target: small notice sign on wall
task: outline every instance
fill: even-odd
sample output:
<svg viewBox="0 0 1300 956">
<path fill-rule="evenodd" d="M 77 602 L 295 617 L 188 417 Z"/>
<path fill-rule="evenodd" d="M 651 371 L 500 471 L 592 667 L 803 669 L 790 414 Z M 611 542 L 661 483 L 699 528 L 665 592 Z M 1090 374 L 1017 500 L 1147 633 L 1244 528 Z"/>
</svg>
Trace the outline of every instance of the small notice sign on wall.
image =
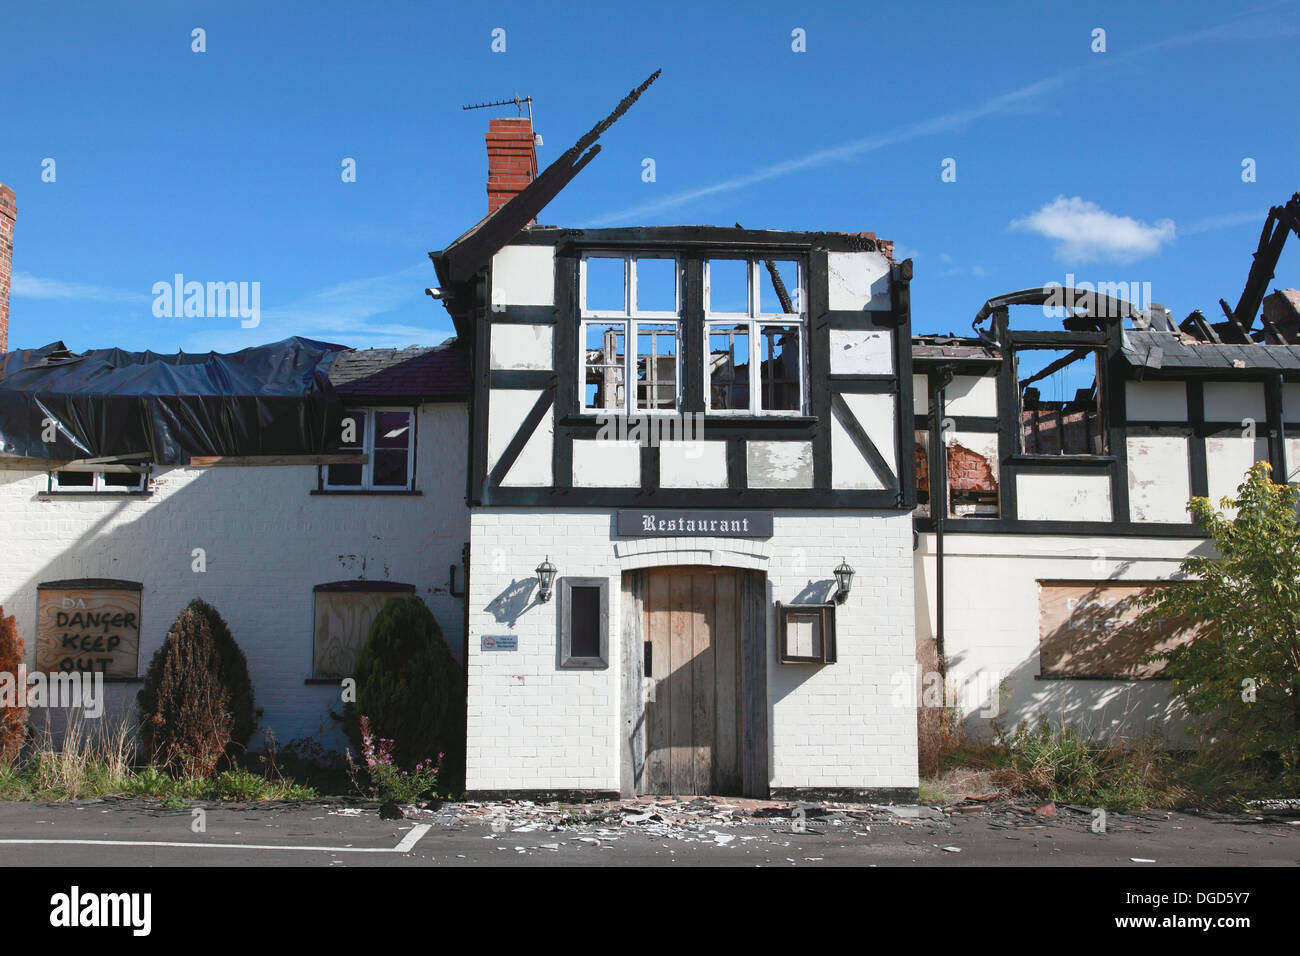
<svg viewBox="0 0 1300 956">
<path fill-rule="evenodd" d="M 518 651 L 518 635 L 482 635 L 481 640 L 481 650 L 486 652 L 493 651 Z"/>
<path fill-rule="evenodd" d="M 132 582 L 85 580 L 52 582 L 38 586 L 38 614 L 36 644 L 36 668 L 42 672 L 102 672 L 109 677 L 137 677 L 142 586 Z"/>
</svg>

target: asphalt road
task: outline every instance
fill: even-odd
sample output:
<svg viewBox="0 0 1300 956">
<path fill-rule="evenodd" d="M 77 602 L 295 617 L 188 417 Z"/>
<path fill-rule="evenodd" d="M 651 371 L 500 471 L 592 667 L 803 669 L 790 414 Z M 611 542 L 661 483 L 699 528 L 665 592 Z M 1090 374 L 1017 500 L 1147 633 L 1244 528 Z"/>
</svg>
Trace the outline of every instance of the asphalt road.
<svg viewBox="0 0 1300 956">
<path fill-rule="evenodd" d="M 453 813 L 422 813 L 416 819 L 385 821 L 373 810 L 333 806 L 263 808 L 211 805 L 194 810 L 169 810 L 135 801 L 68 804 L 0 803 L 0 866 L 95 867 L 200 866 L 204 867 L 345 866 L 758 866 L 1094 866 L 1144 868 L 1167 866 L 1294 867 L 1300 864 L 1300 825 L 1277 819 L 1207 818 L 1184 814 L 1112 815 L 1106 834 L 1091 832 L 1086 820 L 1022 820 L 1012 823 L 982 813 L 957 814 L 941 819 L 901 819 L 872 823 L 807 820 L 806 832 L 795 832 L 790 823 L 657 827 L 590 825 L 517 832 L 474 820 L 450 823 Z"/>
</svg>

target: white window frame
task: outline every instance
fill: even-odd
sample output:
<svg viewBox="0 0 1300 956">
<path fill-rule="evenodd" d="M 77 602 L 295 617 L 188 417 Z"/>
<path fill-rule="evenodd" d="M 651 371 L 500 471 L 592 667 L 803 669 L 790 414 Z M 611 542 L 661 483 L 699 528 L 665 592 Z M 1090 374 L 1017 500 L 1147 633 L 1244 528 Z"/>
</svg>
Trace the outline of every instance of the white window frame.
<svg viewBox="0 0 1300 956">
<path fill-rule="evenodd" d="M 705 313 L 703 377 L 705 407 L 707 414 L 723 416 L 755 416 L 796 417 L 806 414 L 807 404 L 808 346 L 805 280 L 806 271 L 801 258 L 770 256 L 775 261 L 794 262 L 796 269 L 796 289 L 790 290 L 798 313 L 771 312 L 762 310 L 762 276 L 766 268 L 766 257 L 711 255 L 704 259 L 704 307 Z M 710 355 L 710 337 L 715 326 L 735 326 L 746 325 L 749 339 L 749 407 L 745 409 L 713 408 L 711 404 Z M 799 329 L 799 408 L 792 410 L 763 409 L 762 403 L 761 362 L 763 326 L 794 325 Z M 747 312 L 714 312 L 711 308 L 711 289 L 710 264 L 718 260 L 739 260 L 747 263 Z"/>
<path fill-rule="evenodd" d="M 399 406 L 364 406 L 344 409 L 343 418 L 364 414 L 364 424 L 362 440 L 362 452 L 368 459 L 361 467 L 362 480 L 360 484 L 335 485 L 329 483 L 329 465 L 322 465 L 321 488 L 327 491 L 363 491 L 399 493 L 412 490 L 415 467 L 417 417 L 415 408 Z M 407 444 L 407 476 L 404 486 L 375 485 L 373 479 L 375 440 L 375 425 L 379 412 L 406 413 L 409 421 L 409 434 Z"/>
<path fill-rule="evenodd" d="M 579 322 L 577 350 L 578 401 L 582 414 L 663 415 L 678 415 L 681 411 L 682 395 L 682 273 L 678 256 L 673 253 L 639 252 L 615 253 L 592 250 L 582 254 L 579 270 Z M 675 349 L 674 402 L 672 408 L 641 408 L 637 406 L 636 351 L 639 330 L 641 325 L 673 325 Z M 624 350 L 624 398 L 620 407 L 595 407 L 586 405 L 587 337 L 586 332 L 589 325 L 619 324 L 623 324 Z M 624 268 L 624 301 L 622 310 L 590 310 L 587 306 L 587 259 L 622 259 Z M 674 264 L 674 311 L 637 309 L 637 264 L 638 260 L 668 260 Z"/>
<path fill-rule="evenodd" d="M 148 491 L 148 478 L 149 470 L 147 466 L 141 466 L 137 474 L 138 484 L 133 487 L 106 484 L 106 473 L 102 471 L 88 471 L 81 469 L 55 469 L 49 472 L 48 492 L 56 494 L 79 494 L 118 495 L 143 494 Z M 76 486 L 60 487 L 57 476 L 60 471 L 75 471 L 79 473 L 88 473 L 92 475 L 92 482 L 90 486 Z"/>
</svg>

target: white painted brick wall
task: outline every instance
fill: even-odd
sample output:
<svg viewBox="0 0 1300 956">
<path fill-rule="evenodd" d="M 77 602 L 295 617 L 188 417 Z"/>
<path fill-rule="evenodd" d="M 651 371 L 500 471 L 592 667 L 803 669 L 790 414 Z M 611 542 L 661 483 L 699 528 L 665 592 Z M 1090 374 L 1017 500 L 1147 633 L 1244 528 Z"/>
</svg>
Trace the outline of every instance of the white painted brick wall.
<svg viewBox="0 0 1300 956">
<path fill-rule="evenodd" d="M 771 786 L 778 787 L 916 787 L 917 777 L 914 711 L 896 706 L 891 692 L 898 675 L 913 680 L 915 667 L 910 517 L 862 512 L 775 512 L 775 535 L 769 540 L 697 538 L 615 538 L 612 512 L 595 510 L 535 513 L 522 509 L 476 509 L 472 516 L 468 724 L 470 789 L 619 789 L 621 574 L 633 568 L 681 564 L 721 564 L 760 569 L 767 573 L 769 603 L 825 600 L 833 590 L 832 569 L 844 558 L 857 570 L 851 598 L 836 611 L 838 663 L 822 667 L 778 664 L 773 639 L 774 611 L 769 612 L 768 681 Z M 602 671 L 557 668 L 558 603 L 535 604 L 535 586 L 527 589 L 527 601 L 512 605 L 506 597 L 510 589 L 534 578 L 533 569 L 548 555 L 562 576 L 609 577 L 610 667 Z M 513 634 L 519 639 L 517 652 L 481 652 L 480 637 L 486 634 Z"/>
<path fill-rule="evenodd" d="M 281 745 L 296 737 L 317 736 L 325 746 L 342 746 L 342 737 L 328 712 L 341 710 L 338 687 L 303 684 L 312 674 L 314 584 L 351 579 L 389 580 L 412 584 L 434 613 L 454 654 L 463 657 L 463 603 L 447 592 L 449 566 L 459 563 L 469 532 L 468 510 L 464 502 L 467 414 L 464 406 L 427 406 L 419 412 L 416 486 L 423 495 L 394 497 L 310 495 L 317 484 L 316 467 L 157 468 L 151 497 L 45 497 L 47 474 L 0 470 L 0 508 L 5 517 L 0 554 L 0 604 L 25 640 L 28 666 L 33 666 L 38 583 L 51 580 L 96 577 L 143 582 L 139 674 L 143 674 L 178 612 L 195 596 L 216 606 L 247 656 L 262 728 L 272 729 Z M 133 712 L 139 683 L 108 684 L 111 713 Z M 191 551 L 198 546 L 206 549 L 206 574 L 191 571 Z"/>
<path fill-rule="evenodd" d="M 1169 696 L 1167 681 L 1035 680 L 1040 671 L 1039 580 L 1163 580 L 1174 574 L 1181 559 L 1207 544 L 1196 539 L 1128 538 L 950 534 L 945 537 L 945 641 L 950 683 L 1000 689 L 1001 724 L 1005 730 L 1046 717 L 1053 725 L 1067 722 L 1103 734 L 1141 735 L 1161 730 L 1167 741 L 1186 747 L 1185 720 Z M 936 580 L 933 534 L 922 534 L 915 557 L 917 630 L 919 636 L 928 640 L 934 635 Z M 970 735 L 987 737 L 994 731 L 989 719 L 979 713 L 988 707 L 988 699 L 963 701 Z"/>
</svg>

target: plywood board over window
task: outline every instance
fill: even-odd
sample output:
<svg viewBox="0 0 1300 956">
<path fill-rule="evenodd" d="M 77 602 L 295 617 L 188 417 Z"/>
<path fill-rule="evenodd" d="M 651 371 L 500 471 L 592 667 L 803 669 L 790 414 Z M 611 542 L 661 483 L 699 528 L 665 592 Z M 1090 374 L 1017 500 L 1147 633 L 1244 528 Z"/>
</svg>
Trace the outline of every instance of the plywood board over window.
<svg viewBox="0 0 1300 956">
<path fill-rule="evenodd" d="M 107 677 L 131 678 L 137 676 L 141 611 L 141 583 L 102 579 L 78 579 L 38 584 L 38 612 L 36 646 L 36 668 L 43 672 L 102 672 Z"/>
<path fill-rule="evenodd" d="M 368 638 L 371 625 L 386 601 L 393 596 L 415 592 L 414 586 L 392 582 L 346 581 L 315 586 L 315 613 L 313 664 L 313 676 L 318 679 L 338 679 L 351 676 L 355 666 L 357 654 Z"/>
<path fill-rule="evenodd" d="M 1159 677 L 1164 665 L 1160 662 L 1145 663 L 1144 658 L 1149 652 L 1167 650 L 1192 640 L 1197 632 L 1194 623 L 1170 618 L 1146 623 L 1138 619 L 1142 613 L 1137 598 L 1157 588 L 1171 585 L 1160 582 L 1039 581 L 1040 651 L 1040 672 L 1042 677 L 1147 679 Z"/>
</svg>

